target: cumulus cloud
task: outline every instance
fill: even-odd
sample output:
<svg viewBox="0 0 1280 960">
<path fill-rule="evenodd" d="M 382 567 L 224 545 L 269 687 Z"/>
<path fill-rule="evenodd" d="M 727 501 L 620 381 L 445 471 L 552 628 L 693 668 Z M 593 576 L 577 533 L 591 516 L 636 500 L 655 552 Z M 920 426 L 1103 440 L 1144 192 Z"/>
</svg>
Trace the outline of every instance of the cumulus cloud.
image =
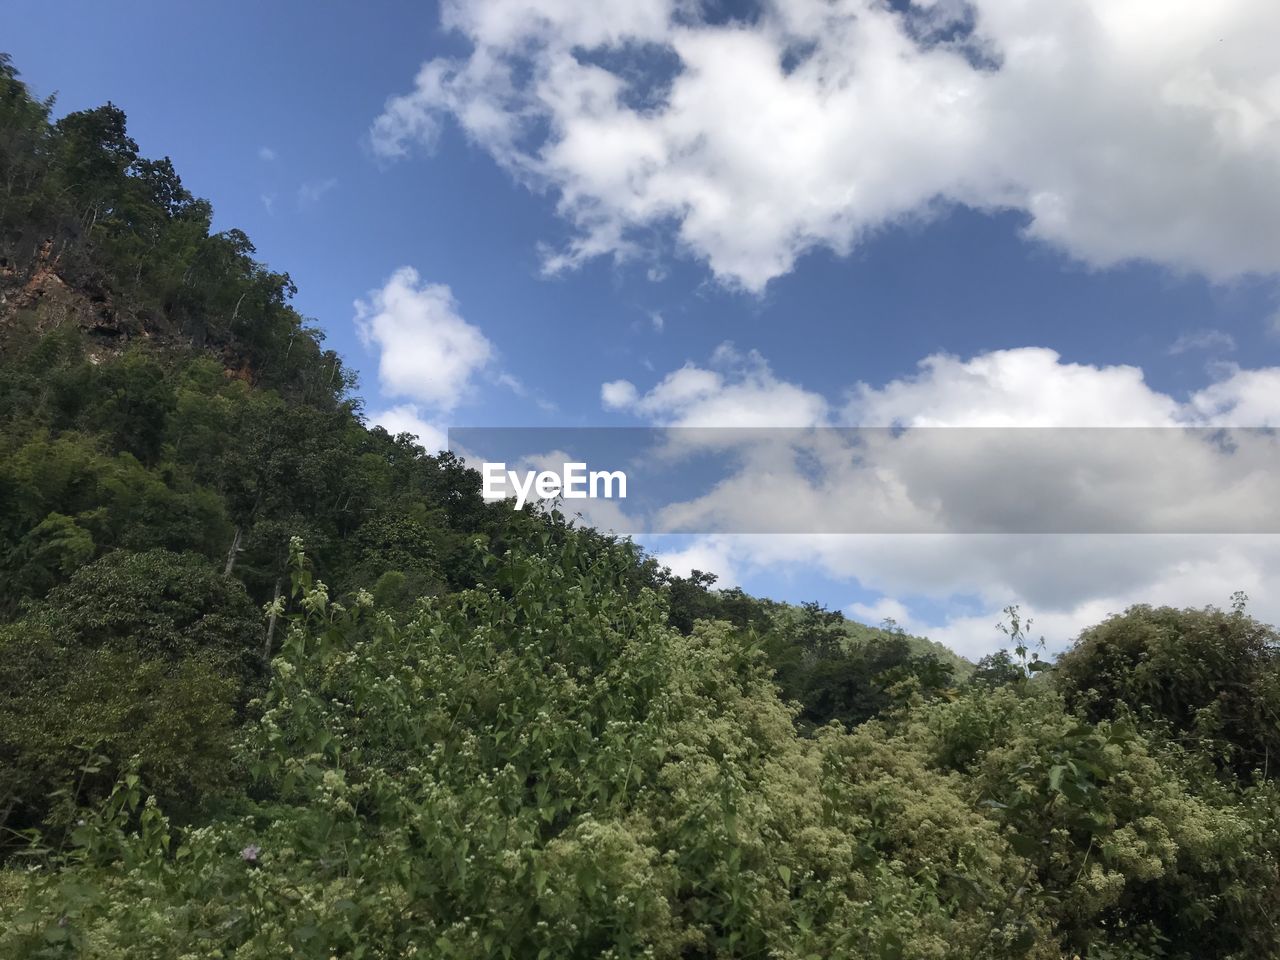
<svg viewBox="0 0 1280 960">
<path fill-rule="evenodd" d="M 878 626 L 888 621 L 905 630 L 911 629 L 915 624 L 912 613 L 901 601 L 887 597 L 882 597 L 870 603 L 856 602 L 849 605 L 845 611 L 851 617 L 864 623 Z"/>
<path fill-rule="evenodd" d="M 841 414 L 830 413 L 823 397 L 776 378 L 762 357 L 725 346 L 716 351 L 710 370 L 687 363 L 644 394 L 626 380 L 609 383 L 601 391 L 607 407 L 632 411 L 661 426 L 711 428 L 796 427 L 800 430 L 697 429 L 668 432 L 652 463 L 718 451 L 720 476 L 689 499 L 670 500 L 652 514 L 653 530 L 796 533 L 1240 532 L 1280 529 L 1274 478 L 1280 468 L 1280 444 L 1274 436 L 1244 429 L 1222 434 L 1222 427 L 1270 427 L 1280 415 L 1280 369 L 1248 370 L 1225 368 L 1225 377 L 1181 401 L 1149 387 L 1138 367 L 1076 365 L 1041 347 L 997 351 L 966 359 L 937 354 L 922 361 L 916 374 L 877 386 L 857 384 Z M 812 431 L 808 427 L 851 425 L 859 429 Z"/>
<path fill-rule="evenodd" d="M 966 360 L 941 353 L 921 360 L 916 375 L 888 382 L 878 387 L 863 383 L 853 386 L 844 410 L 844 422 L 855 426 L 978 427 L 1110 427 L 1166 426 L 1179 422 L 1181 406 L 1175 399 L 1150 389 L 1140 368 L 1124 365 L 1100 367 L 1064 362 L 1057 352 L 1046 348 L 1021 348 L 989 352 Z"/>
<path fill-rule="evenodd" d="M 629 412 L 656 425 L 687 427 L 847 426 L 854 427 L 1079 428 L 1102 427 L 1268 427 L 1280 424 L 1280 367 L 1245 369 L 1234 363 L 1218 366 L 1218 379 L 1181 400 L 1150 387 L 1141 368 L 1133 365 L 1092 365 L 1069 362 L 1051 348 L 1025 347 L 991 351 L 965 358 L 939 352 L 922 358 L 913 374 L 878 384 L 856 382 L 846 391 L 842 404 L 831 404 L 823 395 L 777 377 L 759 351 L 742 352 L 729 342 L 719 345 L 706 364 L 686 363 L 643 392 L 629 380 L 606 381 L 601 388 L 602 405 L 608 410 Z"/>
<path fill-rule="evenodd" d="M 921 360 L 917 374 L 876 386 L 860 383 L 852 388 L 843 411 L 843 423 L 860 426 L 971 427 L 1271 427 L 1280 424 L 1280 368 L 1245 369 L 1233 363 L 1218 366 L 1218 379 L 1181 400 L 1150 388 L 1141 369 L 1130 365 L 1096 366 L 1065 362 L 1056 350 L 1030 347 L 988 352 L 966 359 L 940 353 Z"/>
<path fill-rule="evenodd" d="M 651 551 L 660 564 L 669 568 L 674 575 L 687 578 L 695 571 L 715 574 L 717 578 L 715 586 L 719 590 L 737 586 L 739 581 L 736 570 L 732 538 L 720 538 L 706 537 L 696 539 L 680 547 L 663 549 L 661 545 Z"/>
<path fill-rule="evenodd" d="M 831 580 L 848 582 L 882 597 L 847 606 L 846 613 L 872 624 L 887 614 L 911 632 L 923 634 L 972 659 L 1001 648 L 1005 638 L 994 628 L 1005 605 L 1015 603 L 1036 620 L 1034 636 L 1044 635 L 1050 650 L 1060 650 L 1084 628 L 1137 602 L 1178 606 L 1226 605 L 1234 591 L 1243 589 L 1252 599 L 1250 611 L 1271 622 L 1280 622 L 1280 601 L 1268 587 L 1280 574 L 1280 539 L 1270 535 L 1043 535 L 714 535 L 697 538 L 686 550 L 723 561 L 741 581 L 757 574 L 816 572 Z M 940 608 L 954 611 L 934 620 L 916 610 Z"/>
<path fill-rule="evenodd" d="M 603 384 L 600 392 L 605 409 L 631 412 L 663 426 L 728 428 L 747 427 L 805 427 L 819 425 L 827 419 L 827 402 L 820 395 L 776 378 L 765 359 L 755 350 L 742 354 L 731 343 L 723 343 L 716 349 L 707 368 L 690 363 L 669 374 L 643 395 L 630 381 L 620 380 Z"/>
<path fill-rule="evenodd" d="M 456 407 L 470 387 L 473 376 L 489 362 L 495 351 L 483 333 L 461 317 L 449 286 L 423 283 L 417 271 L 408 266 L 397 269 L 381 289 L 371 291 L 367 298 L 355 301 L 357 330 L 364 344 L 379 350 L 379 381 L 385 395 L 410 398 L 445 414 Z"/>
<path fill-rule="evenodd" d="M 1280 426 L 1280 367 L 1249 370 L 1233 364 L 1224 367 L 1228 375 L 1197 392 L 1190 398 L 1189 407 L 1200 420 L 1217 426 L 1248 426 L 1271 427 Z"/>
<path fill-rule="evenodd" d="M 605 409 L 614 411 L 627 409 L 635 406 L 638 399 L 638 393 L 635 387 L 631 382 L 623 380 L 602 383 L 601 392 L 602 403 Z"/>
<path fill-rule="evenodd" d="M 1195 428 L 1263 428 L 1280 425 L 1280 366 L 1249 370 L 1231 363 L 1216 367 L 1220 377 L 1182 401 L 1149 386 L 1141 368 L 1127 365 L 1097 366 L 1064 362 L 1057 352 L 1040 346 L 988 352 L 965 360 L 940 353 L 920 361 L 918 374 L 881 385 L 858 384 L 852 389 L 844 411 L 845 424 L 860 426 L 959 426 L 997 428 L 1008 426 L 1057 426 L 1071 428 L 1134 426 L 1191 426 Z"/>
<path fill-rule="evenodd" d="M 470 56 L 424 63 L 411 90 L 390 99 L 370 132 L 378 156 L 400 158 L 416 144 L 431 146 L 446 115 L 524 185 L 552 191 L 576 239 L 547 257 L 548 269 L 562 269 L 599 255 L 630 256 L 657 230 L 673 225 L 677 241 L 723 280 L 757 292 L 814 247 L 846 252 L 872 231 L 908 219 L 934 216 L 949 204 L 1025 213 L 1027 234 L 1097 267 L 1140 258 L 1218 278 L 1280 270 L 1280 180 L 1280 63 L 1272 50 L 1280 28 L 1280 6 L 1268 0 L 1066 0 L 1048 5 L 1002 0 L 891 5 L 877 0 L 764 0 L 749 18 L 710 22 L 679 0 L 447 0 L 442 21 L 472 43 Z"/>
<path fill-rule="evenodd" d="M 382 426 L 394 436 L 403 433 L 407 433 L 415 437 L 418 443 L 430 453 L 448 448 L 447 432 L 441 427 L 426 420 L 417 404 L 405 403 L 372 413 L 369 418 L 371 422 Z"/>
<path fill-rule="evenodd" d="M 882 595 L 851 612 L 864 618 L 882 612 L 971 656 L 994 649 L 1002 639 L 993 627 L 1002 606 L 1016 601 L 1035 614 L 1050 643 L 1060 646 L 1084 626 L 1135 602 L 1223 604 L 1237 588 L 1259 598 L 1259 613 L 1280 620 L 1280 600 L 1267 600 L 1263 588 L 1280 574 L 1280 537 L 1257 534 L 983 534 L 947 532 L 979 528 L 984 517 L 1005 511 L 1058 512 L 1072 496 L 1100 512 L 1119 505 L 1114 529 L 1178 529 L 1177 520 L 1215 513 L 1234 525 L 1209 529 L 1275 529 L 1273 469 L 1253 469 L 1275 460 L 1274 440 L 1263 437 L 1230 450 L 1167 430 L 1117 431 L 1055 462 L 1052 443 L 1041 461 L 1013 462 L 1007 456 L 1009 430 L 912 431 L 885 435 L 872 471 L 828 434 L 794 435 L 781 444 L 771 434 L 743 453 L 741 468 L 707 496 L 669 507 L 668 521 L 685 520 L 687 530 L 759 530 L 764 522 L 799 531 L 836 530 L 848 508 L 863 517 L 881 508 L 899 520 L 918 515 L 925 533 L 710 534 L 686 548 L 723 560 L 739 579 L 753 572 L 814 570 Z M 853 387 L 843 408 L 830 407 L 826 422 L 919 427 L 1252 427 L 1280 425 L 1280 369 L 1223 368 L 1219 379 L 1181 399 L 1153 389 L 1137 367 L 1074 365 L 1047 348 L 1024 348 L 964 357 L 928 356 L 911 376 Z M 717 406 L 717 393 L 743 388 L 745 373 L 704 381 L 698 390 L 659 390 L 670 375 L 646 394 L 633 387 L 627 407 L 666 425 Z M 913 613 L 911 598 L 981 611 L 930 624 Z M 1072 485 L 1071 477 L 1095 478 L 1108 472 L 1113 486 Z M 953 435 L 968 454 L 962 459 L 936 437 Z M 770 390 L 808 391 L 772 378 Z M 1050 439 L 1064 430 L 1034 431 Z M 1161 438 L 1158 445 L 1142 445 L 1145 437 Z"/>
<path fill-rule="evenodd" d="M 363 343 L 379 352 L 378 377 L 383 396 L 407 401 L 370 414 L 370 419 L 394 433 L 411 432 L 429 451 L 447 447 L 445 431 L 437 419 L 455 408 L 471 390 L 474 376 L 489 364 L 495 350 L 483 333 L 460 316 L 456 302 L 448 286 L 423 283 L 417 271 L 408 266 L 397 269 L 383 286 L 354 303 L 356 328 Z"/>
</svg>

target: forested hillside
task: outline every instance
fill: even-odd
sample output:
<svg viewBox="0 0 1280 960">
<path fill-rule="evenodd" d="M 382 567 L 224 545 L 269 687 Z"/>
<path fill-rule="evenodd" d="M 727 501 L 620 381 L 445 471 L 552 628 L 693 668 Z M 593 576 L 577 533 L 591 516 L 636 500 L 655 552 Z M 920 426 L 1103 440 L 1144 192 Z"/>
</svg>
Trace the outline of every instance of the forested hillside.
<svg viewBox="0 0 1280 960">
<path fill-rule="evenodd" d="M 546 513 L 483 501 L 474 470 L 364 422 L 353 378 L 291 303 L 292 282 L 259 262 L 244 233 L 211 231 L 212 207 L 185 189 L 170 161 L 141 158 L 115 105 L 53 118 L 4 58 L 0 72 L 0 957 L 217 958 L 567 957 L 1194 960 L 1280 957 L 1280 667 L 1275 630 L 1250 618 L 1242 596 L 1227 611 L 1136 607 L 1088 630 L 1054 666 L 1042 661 L 1012 608 L 1009 651 L 974 665 L 891 626 L 865 628 L 815 604 L 795 607 L 716 588 L 713 573 L 675 577 L 636 547 Z"/>
</svg>

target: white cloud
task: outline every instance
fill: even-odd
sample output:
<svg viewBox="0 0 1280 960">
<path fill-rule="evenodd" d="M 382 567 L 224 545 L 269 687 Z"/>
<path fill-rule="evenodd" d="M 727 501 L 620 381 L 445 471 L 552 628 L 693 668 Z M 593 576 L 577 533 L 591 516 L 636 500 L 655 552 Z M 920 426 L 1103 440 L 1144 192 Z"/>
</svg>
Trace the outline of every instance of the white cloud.
<svg viewBox="0 0 1280 960">
<path fill-rule="evenodd" d="M 1225 377 L 1194 394 L 1189 404 L 1195 416 L 1204 422 L 1220 426 L 1247 426 L 1270 427 L 1280 426 L 1280 367 L 1247 370 L 1233 364 L 1225 368 L 1228 372 Z"/>
<path fill-rule="evenodd" d="M 999 431 L 954 432 L 968 456 L 954 457 L 935 437 L 912 441 L 913 431 L 883 442 L 875 471 L 861 470 L 820 433 L 809 446 L 764 435 L 758 457 L 745 450 L 741 470 L 709 496 L 683 505 L 691 529 L 751 530 L 771 521 L 791 530 L 838 530 L 846 508 L 863 517 L 883 506 L 899 519 L 917 514 L 931 534 L 716 534 L 698 538 L 685 551 L 721 561 L 737 578 L 816 571 L 834 580 L 854 581 L 881 598 L 852 605 L 850 613 L 873 622 L 886 615 L 974 657 L 1000 647 L 1002 637 L 993 627 L 1006 603 L 1020 603 L 1052 645 L 1059 648 L 1085 626 L 1138 601 L 1182 605 L 1223 604 L 1239 588 L 1254 596 L 1257 614 L 1280 621 L 1280 600 L 1264 588 L 1280 576 L 1280 536 L 1259 534 L 967 534 L 951 532 L 1020 504 L 1033 511 L 1060 510 L 1070 495 L 1100 511 L 1121 504 L 1117 529 L 1177 529 L 1178 518 L 1213 515 L 1235 519 L 1230 529 L 1275 529 L 1274 444 L 1262 437 L 1231 452 L 1166 431 L 1119 431 L 1055 461 L 1051 442 L 1041 463 L 1009 460 Z M 1221 378 L 1182 400 L 1154 390 L 1137 367 L 1072 364 L 1045 348 L 991 352 L 966 359 L 941 355 L 925 358 L 914 375 L 878 385 L 857 384 L 844 410 L 827 419 L 867 425 L 1041 427 L 1280 426 L 1280 369 L 1223 368 Z M 692 390 L 665 390 L 677 399 L 660 405 L 648 400 L 685 367 L 627 405 L 661 423 L 677 423 L 695 411 L 717 409 L 717 394 L 739 385 L 732 377 L 711 378 Z M 978 610 L 930 622 L 915 610 L 920 599 L 933 609 Z M 1111 487 L 1073 487 L 1072 476 L 1109 476 Z M 769 389 L 805 390 L 775 381 Z"/>
<path fill-rule="evenodd" d="M 370 292 L 367 299 L 355 301 L 357 329 L 363 342 L 379 351 L 379 379 L 384 395 L 409 398 L 444 414 L 453 409 L 469 390 L 473 376 L 489 362 L 495 351 L 481 331 L 460 317 L 456 303 L 448 286 L 422 283 L 417 271 L 408 266 L 397 269 L 382 288 Z"/>
<path fill-rule="evenodd" d="M 258 155 L 260 160 L 267 162 L 273 161 L 278 158 L 276 153 L 272 148 L 265 146 L 259 147 Z"/>
<path fill-rule="evenodd" d="M 755 350 L 743 355 L 727 342 L 716 348 L 708 368 L 689 363 L 669 374 L 642 396 L 634 385 L 625 379 L 602 384 L 601 397 L 606 409 L 630 412 L 665 426 L 730 428 L 739 427 L 802 427 L 818 425 L 827 419 L 827 403 L 820 395 L 776 378 L 762 356 Z"/>
<path fill-rule="evenodd" d="M 388 159 L 434 141 L 444 114 L 523 183 L 553 191 L 577 238 L 547 258 L 549 269 L 567 268 L 591 257 L 633 255 L 651 230 L 671 224 L 680 243 L 724 281 L 757 291 L 816 246 L 844 253 L 876 229 L 910 218 L 930 217 L 952 203 L 1025 212 L 1028 234 L 1095 266 L 1140 258 L 1221 278 L 1280 270 L 1280 180 L 1280 62 L 1274 55 L 1280 9 L 1272 0 L 1066 0 L 1048 5 L 1012 0 L 917 4 L 902 12 L 879 0 L 766 0 L 752 22 L 704 23 L 690 4 L 668 0 L 450 0 L 443 21 L 473 43 L 469 57 L 424 63 L 412 90 L 390 100 L 370 132 L 374 150 Z"/>
<path fill-rule="evenodd" d="M 1280 576 L 1280 537 L 1269 535 L 1196 536 L 1072 535 L 1017 536 L 949 535 L 716 535 L 697 538 L 686 551 L 724 564 L 740 579 L 762 574 L 777 576 L 817 573 L 883 595 L 877 600 L 850 604 L 845 612 L 873 625 L 886 614 L 911 632 L 926 635 L 973 659 L 1000 648 L 1005 640 L 995 627 L 1003 607 L 1014 602 L 1035 619 L 1034 637 L 1044 636 L 1051 650 L 1060 650 L 1084 628 L 1137 602 L 1178 606 L 1226 605 L 1232 593 L 1241 588 L 1251 597 L 1250 611 L 1270 622 L 1280 622 L 1280 598 L 1266 588 Z M 952 611 L 935 620 L 917 610 L 939 608 Z"/>
<path fill-rule="evenodd" d="M 733 557 L 733 538 L 701 537 L 678 549 L 657 549 L 652 552 L 660 564 L 669 568 L 674 575 L 687 578 L 695 571 L 714 573 L 717 577 L 715 586 L 718 590 L 736 586 L 739 582 Z"/>
<path fill-rule="evenodd" d="M 507 372 L 497 372 L 491 376 L 494 383 L 509 390 L 521 399 L 531 402 L 535 405 L 545 414 L 554 414 L 560 412 L 557 404 L 549 399 L 538 390 L 530 389 L 517 377 Z"/>
<path fill-rule="evenodd" d="M 1046 348 L 1030 347 L 989 352 L 965 360 L 941 353 L 921 360 L 916 376 L 893 380 L 878 388 L 861 382 L 852 389 L 843 413 L 843 423 L 860 426 L 1069 427 L 1270 427 L 1280 425 L 1280 367 L 1247 370 L 1233 363 L 1217 366 L 1218 379 L 1182 400 L 1150 388 L 1141 369 L 1130 365 L 1095 366 L 1064 362 L 1057 352 Z"/>
<path fill-rule="evenodd" d="M 448 448 L 447 433 L 443 428 L 424 419 L 419 407 L 408 402 L 369 415 L 369 420 L 382 426 L 394 436 L 403 433 L 408 433 L 416 437 L 419 444 L 431 453 Z"/>
<path fill-rule="evenodd" d="M 1233 352 L 1236 348 L 1236 340 L 1228 333 L 1215 329 L 1205 329 L 1179 335 L 1167 350 L 1170 355 L 1179 355 L 1194 350 L 1201 350 L 1211 352 Z"/>
<path fill-rule="evenodd" d="M 1087 427 L 1169 426 L 1181 421 L 1182 407 L 1175 399 L 1150 389 L 1138 367 L 1122 365 L 1099 367 L 1064 362 L 1054 350 L 1030 347 L 989 352 L 966 360 L 939 353 L 923 359 L 915 376 L 894 380 L 878 388 L 861 382 L 852 389 L 844 411 L 844 422 L 855 426 Z"/>
<path fill-rule="evenodd" d="M 433 146 L 439 133 L 439 124 L 435 111 L 429 104 L 441 95 L 439 80 L 441 72 L 438 62 L 429 62 L 422 67 L 416 79 L 415 89 L 412 94 L 392 97 L 387 100 L 381 113 L 374 122 L 370 131 L 370 144 L 375 154 L 384 159 L 392 159 L 405 156 L 408 152 L 406 144 L 413 141 L 428 147 Z"/>
<path fill-rule="evenodd" d="M 606 410 L 624 410 L 633 406 L 638 401 L 638 394 L 634 384 L 625 380 L 619 380 L 602 384 L 601 391 L 602 404 Z"/>
<path fill-rule="evenodd" d="M 919 427 L 902 433 L 879 431 L 688 431 L 671 434 L 661 454 L 676 460 L 690 452 L 733 451 L 713 485 L 653 512 L 651 529 L 667 531 L 905 533 L 1065 531 L 1222 532 L 1280 529 L 1274 479 L 1280 456 L 1274 436 L 1234 433 L 1228 446 L 1216 433 L 1170 427 L 1259 427 L 1280 423 L 1280 368 L 1247 371 L 1229 367 L 1225 377 L 1181 401 L 1148 387 L 1138 367 L 1067 364 L 1053 350 L 1023 347 L 963 359 L 939 354 L 922 360 L 917 374 L 878 386 L 856 385 L 840 422 L 861 427 Z M 776 378 L 760 355 L 740 354 L 727 344 L 716 351 L 711 370 L 686 363 L 644 394 L 626 380 L 604 385 L 605 405 L 635 413 L 658 425 L 678 427 L 804 427 L 837 425 L 822 396 Z M 1148 429 L 1081 430 L 1095 427 Z"/>
<path fill-rule="evenodd" d="M 602 405 L 609 410 L 630 412 L 657 425 L 727 427 L 751 426 L 966 427 L 1075 427 L 1270 426 L 1280 421 L 1280 368 L 1245 370 L 1236 365 L 1220 366 L 1221 377 L 1183 401 L 1149 387 L 1142 369 L 1131 365 L 1097 366 L 1068 362 L 1050 348 L 1026 347 L 987 352 L 966 359 L 940 352 L 920 360 L 916 373 L 877 385 L 860 382 L 848 389 L 842 407 L 834 407 L 820 394 L 776 377 L 764 357 L 754 350 L 744 354 L 727 342 L 718 347 L 706 365 L 688 363 L 666 375 L 645 393 L 629 380 L 608 381 L 601 386 Z"/>
<path fill-rule="evenodd" d="M 910 630 L 917 625 L 908 607 L 900 601 L 889 597 L 881 597 L 871 603 L 856 602 L 847 606 L 845 612 L 854 619 L 873 626 L 879 626 L 887 620 L 906 630 Z"/>
</svg>

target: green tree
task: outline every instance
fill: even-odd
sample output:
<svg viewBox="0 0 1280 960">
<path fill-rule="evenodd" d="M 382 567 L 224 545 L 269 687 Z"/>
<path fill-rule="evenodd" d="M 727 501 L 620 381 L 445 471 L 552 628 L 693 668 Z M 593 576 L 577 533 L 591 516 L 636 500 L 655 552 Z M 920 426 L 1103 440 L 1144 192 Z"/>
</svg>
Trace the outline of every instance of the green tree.
<svg viewBox="0 0 1280 960">
<path fill-rule="evenodd" d="M 1136 606 L 1086 631 L 1060 659 L 1054 673 L 1068 700 L 1092 718 L 1107 718 L 1124 712 L 1142 720 L 1163 723 L 1185 743 L 1196 745 L 1242 775 L 1254 770 L 1270 776 L 1274 758 L 1280 757 L 1280 641 L 1275 630 L 1247 615 L 1241 607 L 1229 612 L 1210 607 L 1202 610 Z"/>
<path fill-rule="evenodd" d="M 141 553 L 114 552 L 82 568 L 0 634 L 0 781 L 8 785 L 0 803 L 11 829 L 69 816 L 74 803 L 102 798 L 128 763 L 135 762 L 158 794 L 177 809 L 192 811 L 226 782 L 233 729 L 263 674 L 259 658 L 260 618 L 238 582 L 222 576 L 200 556 L 154 550 Z M 80 773 L 87 758 L 97 758 L 92 776 Z"/>
</svg>

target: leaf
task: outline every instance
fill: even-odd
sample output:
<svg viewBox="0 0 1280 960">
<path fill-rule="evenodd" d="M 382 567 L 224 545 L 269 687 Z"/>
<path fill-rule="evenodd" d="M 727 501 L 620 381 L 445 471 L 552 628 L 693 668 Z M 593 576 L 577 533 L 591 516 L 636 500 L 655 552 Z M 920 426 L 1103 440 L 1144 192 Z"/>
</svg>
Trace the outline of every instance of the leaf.
<svg viewBox="0 0 1280 960">
<path fill-rule="evenodd" d="M 1050 790 L 1057 792 L 1061 791 L 1062 778 L 1066 768 L 1062 765 L 1055 765 L 1050 769 L 1049 776 L 1049 786 Z"/>
</svg>

